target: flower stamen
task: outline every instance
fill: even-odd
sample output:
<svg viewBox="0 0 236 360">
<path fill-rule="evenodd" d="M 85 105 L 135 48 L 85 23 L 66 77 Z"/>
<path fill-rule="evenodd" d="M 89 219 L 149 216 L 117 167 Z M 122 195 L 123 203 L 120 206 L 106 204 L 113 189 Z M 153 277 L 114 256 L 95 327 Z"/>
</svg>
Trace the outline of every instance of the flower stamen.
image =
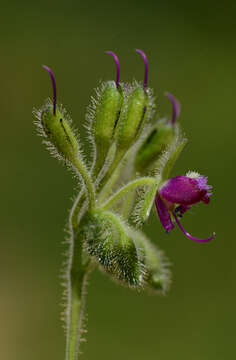
<svg viewBox="0 0 236 360">
<path fill-rule="evenodd" d="M 53 73 L 51 69 L 48 66 L 44 65 L 43 64 L 43 68 L 47 70 L 50 76 L 52 81 L 53 93 L 53 113 L 55 117 L 56 114 L 56 105 L 57 101 L 56 88 L 55 78 Z"/>
<path fill-rule="evenodd" d="M 144 91 L 146 91 L 148 79 L 148 60 L 146 55 L 142 50 L 138 49 L 136 49 L 136 53 L 137 51 L 143 58 L 145 66 L 144 82 Z"/>
<path fill-rule="evenodd" d="M 185 230 L 181 224 L 177 216 L 174 211 L 172 211 L 172 215 L 174 216 L 176 222 L 180 229 L 186 236 L 187 237 L 192 240 L 198 242 L 208 242 L 212 240 L 215 236 L 217 234 L 213 233 L 214 234 L 210 237 L 205 239 L 201 239 L 194 237 L 187 232 Z"/>
<path fill-rule="evenodd" d="M 118 88 L 120 77 L 120 69 L 119 60 L 117 56 L 114 52 L 110 51 L 106 51 L 106 53 L 112 55 L 115 61 L 116 65 L 116 87 Z"/>
</svg>

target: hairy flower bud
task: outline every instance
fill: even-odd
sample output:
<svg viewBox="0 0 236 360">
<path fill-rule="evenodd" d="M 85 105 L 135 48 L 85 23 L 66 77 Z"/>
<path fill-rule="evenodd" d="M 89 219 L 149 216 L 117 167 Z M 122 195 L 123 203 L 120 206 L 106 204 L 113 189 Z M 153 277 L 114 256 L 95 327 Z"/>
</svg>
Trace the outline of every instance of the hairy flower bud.
<svg viewBox="0 0 236 360">
<path fill-rule="evenodd" d="M 116 127 L 119 119 L 121 106 L 122 106 L 123 99 L 122 88 L 119 84 L 120 69 L 119 62 L 118 58 L 114 52 L 108 51 L 107 53 L 113 56 L 116 66 L 116 82 L 112 81 L 107 82 L 102 84 L 102 89 L 97 91 L 97 99 L 94 99 L 92 107 L 88 108 L 90 109 L 89 119 L 90 117 L 90 129 L 92 137 L 96 147 L 96 163 L 94 171 L 95 177 L 101 169 L 104 164 L 106 158 L 110 147 L 114 141 L 114 136 Z"/>
<path fill-rule="evenodd" d="M 119 118 L 122 101 L 122 94 L 120 86 L 117 89 L 115 82 L 111 81 L 105 84 L 99 97 L 96 104 L 96 108 L 94 114 L 94 120 L 92 126 L 92 132 L 96 146 L 97 156 L 97 163 L 96 167 L 100 169 L 105 160 L 109 149 L 113 141 L 115 131 Z"/>
<path fill-rule="evenodd" d="M 55 116 L 52 111 L 52 106 L 49 105 L 42 111 L 41 116 L 41 123 L 44 131 L 47 137 L 47 140 L 54 146 L 57 151 L 64 159 L 68 160 L 73 163 L 78 154 L 78 145 L 77 140 L 69 123 L 63 115 L 57 108 Z"/>
<path fill-rule="evenodd" d="M 56 96 L 56 88 L 55 79 L 51 69 L 46 66 L 43 67 L 48 71 L 50 76 L 52 80 L 53 90 L 53 104 L 47 103 L 45 107 L 40 111 L 39 115 L 40 119 L 39 120 L 46 139 L 54 148 L 59 155 L 64 159 L 69 161 L 73 164 L 78 154 L 78 143 L 75 135 L 72 129 L 71 125 L 71 121 L 66 116 L 64 111 L 59 107 L 57 107 Z"/>
<path fill-rule="evenodd" d="M 172 103 L 173 109 L 172 117 L 170 121 L 160 120 L 151 130 L 139 149 L 136 156 L 135 163 L 135 170 L 143 175 L 148 171 L 152 169 L 156 162 L 167 148 L 174 140 L 177 129 L 175 124 L 180 112 L 180 107 L 178 101 L 170 93 L 165 94 L 168 96 Z"/>
<path fill-rule="evenodd" d="M 135 170 L 144 175 L 149 169 L 151 169 L 153 164 L 157 161 L 160 156 L 166 149 L 169 144 L 173 141 L 175 132 L 173 127 L 169 123 L 159 122 L 151 131 L 139 149 L 136 156 L 135 163 Z"/>
<path fill-rule="evenodd" d="M 129 94 L 122 108 L 121 116 L 120 118 L 119 127 L 117 131 L 117 147 L 119 153 L 125 151 L 137 140 L 141 133 L 145 123 L 147 117 L 148 103 L 148 97 L 146 93 L 141 86 L 137 85 L 133 91 Z"/>
<path fill-rule="evenodd" d="M 133 239 L 129 235 L 125 226 L 116 215 L 108 211 L 105 211 L 98 209 L 87 213 L 83 221 L 83 231 L 87 248 L 90 255 L 94 256 L 106 272 L 112 275 L 112 277 L 130 286 L 141 286 L 143 279 L 143 266 L 139 258 L 140 256 L 139 251 Z"/>
</svg>

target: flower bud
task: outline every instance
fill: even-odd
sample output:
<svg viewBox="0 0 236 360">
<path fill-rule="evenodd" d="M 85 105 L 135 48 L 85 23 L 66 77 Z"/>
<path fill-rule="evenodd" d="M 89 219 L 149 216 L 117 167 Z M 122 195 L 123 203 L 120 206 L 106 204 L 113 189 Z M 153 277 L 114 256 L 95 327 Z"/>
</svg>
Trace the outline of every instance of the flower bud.
<svg viewBox="0 0 236 360">
<path fill-rule="evenodd" d="M 118 153 L 122 154 L 127 151 L 140 136 L 144 127 L 145 123 L 149 116 L 151 111 L 152 105 L 152 100 L 150 95 L 150 91 L 147 89 L 148 77 L 148 62 L 146 54 L 140 49 L 135 50 L 141 55 L 144 61 L 145 68 L 144 77 L 144 82 L 142 87 L 137 83 L 129 94 L 128 94 L 122 110 L 119 126 L 117 138 L 118 148 Z"/>
<path fill-rule="evenodd" d="M 175 136 L 178 131 L 178 129 L 175 124 L 178 117 L 180 113 L 180 106 L 178 101 L 170 93 L 166 93 L 172 104 L 173 109 L 172 113 L 172 117 L 170 121 L 162 120 L 157 123 L 152 129 L 143 143 L 139 149 L 136 156 L 135 163 L 135 168 L 139 173 L 144 174 L 155 166 L 156 161 L 158 160 L 163 153 L 174 140 Z"/>
<path fill-rule="evenodd" d="M 173 141 L 175 133 L 175 127 L 168 123 L 162 121 L 157 124 L 151 131 L 148 136 L 144 141 L 137 153 L 135 161 L 135 170 L 142 174 L 146 173 L 159 158 L 162 153 L 166 150 L 169 144 Z"/>
<path fill-rule="evenodd" d="M 117 146 L 118 152 L 124 152 L 137 140 L 141 133 L 148 115 L 148 96 L 147 94 L 140 85 L 137 85 L 131 92 L 127 97 L 125 102 L 122 108 L 121 115 L 119 123 L 119 127 L 117 130 Z"/>
<path fill-rule="evenodd" d="M 60 156 L 64 159 L 69 161 L 73 164 L 78 154 L 78 143 L 75 135 L 71 127 L 70 121 L 62 108 L 57 106 L 56 87 L 55 78 L 50 68 L 43 66 L 48 72 L 50 76 L 52 81 L 53 91 L 53 104 L 47 103 L 45 107 L 37 114 L 37 116 L 40 122 L 40 125 L 43 131 L 43 134 L 47 141 Z"/>
<path fill-rule="evenodd" d="M 131 286 L 139 286 L 142 284 L 143 276 L 143 267 L 139 257 L 139 252 L 132 238 L 128 234 L 125 226 L 116 215 L 110 212 L 97 209 L 96 210 L 89 212 L 84 219 L 83 224 L 83 231 L 87 248 L 90 255 L 94 256 L 100 265 L 102 265 L 103 269 L 115 279 L 120 281 L 125 284 Z"/>
<path fill-rule="evenodd" d="M 57 109 L 55 116 L 53 113 L 51 104 L 42 110 L 41 117 L 41 123 L 46 136 L 48 141 L 52 144 L 60 155 L 66 160 L 68 160 L 73 163 L 78 154 L 78 145 L 76 137 L 67 119 L 63 115 L 61 111 Z"/>
<path fill-rule="evenodd" d="M 104 162 L 107 155 L 109 149 L 113 141 L 115 131 L 119 118 L 122 101 L 122 96 L 121 87 L 116 85 L 114 81 L 110 81 L 105 83 L 101 92 L 96 102 L 96 107 L 94 111 L 94 119 L 92 123 L 92 132 L 96 146 L 97 156 L 96 162 L 96 167 L 99 171 Z"/>
</svg>

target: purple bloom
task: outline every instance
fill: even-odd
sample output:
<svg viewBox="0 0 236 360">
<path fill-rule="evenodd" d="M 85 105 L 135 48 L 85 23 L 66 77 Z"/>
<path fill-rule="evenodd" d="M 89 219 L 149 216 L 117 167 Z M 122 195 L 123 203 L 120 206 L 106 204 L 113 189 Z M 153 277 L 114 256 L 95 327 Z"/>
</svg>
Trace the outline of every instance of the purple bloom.
<svg viewBox="0 0 236 360">
<path fill-rule="evenodd" d="M 210 193 L 211 186 L 207 184 L 207 178 L 198 174 L 194 172 L 190 172 L 183 176 L 178 176 L 170 179 L 165 182 L 159 190 L 156 195 L 155 202 L 158 214 L 161 222 L 166 231 L 168 232 L 173 229 L 174 225 L 171 218 L 171 213 L 177 224 L 187 237 L 195 241 L 202 242 L 206 242 L 212 240 L 216 234 L 214 234 L 210 237 L 206 239 L 199 239 L 194 237 L 185 231 L 180 222 L 177 216 L 181 217 L 193 205 L 202 201 L 207 204 L 209 203 L 210 199 L 211 191 Z"/>
</svg>

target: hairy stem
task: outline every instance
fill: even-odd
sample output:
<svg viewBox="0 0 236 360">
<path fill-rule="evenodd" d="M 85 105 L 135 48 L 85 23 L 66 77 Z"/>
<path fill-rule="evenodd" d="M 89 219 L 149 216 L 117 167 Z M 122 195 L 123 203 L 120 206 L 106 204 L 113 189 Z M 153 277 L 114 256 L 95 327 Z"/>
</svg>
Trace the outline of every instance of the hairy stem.
<svg viewBox="0 0 236 360">
<path fill-rule="evenodd" d="M 83 329 L 83 316 L 85 305 L 85 288 L 89 270 L 89 261 L 85 258 L 85 254 L 83 252 L 83 238 L 79 228 L 80 224 L 78 220 L 78 215 L 81 209 L 82 204 L 80 194 L 76 200 L 71 212 L 70 220 L 71 236 L 71 243 L 70 260 L 68 266 L 68 290 L 67 318 L 66 359 L 64 360 L 78 360 L 79 358 L 80 343 Z"/>
<path fill-rule="evenodd" d="M 95 193 L 93 185 L 89 174 L 85 166 L 78 156 L 74 161 L 73 164 L 76 169 L 77 169 L 83 180 L 86 187 L 87 192 L 88 196 L 89 203 L 91 208 L 95 206 Z"/>
</svg>

